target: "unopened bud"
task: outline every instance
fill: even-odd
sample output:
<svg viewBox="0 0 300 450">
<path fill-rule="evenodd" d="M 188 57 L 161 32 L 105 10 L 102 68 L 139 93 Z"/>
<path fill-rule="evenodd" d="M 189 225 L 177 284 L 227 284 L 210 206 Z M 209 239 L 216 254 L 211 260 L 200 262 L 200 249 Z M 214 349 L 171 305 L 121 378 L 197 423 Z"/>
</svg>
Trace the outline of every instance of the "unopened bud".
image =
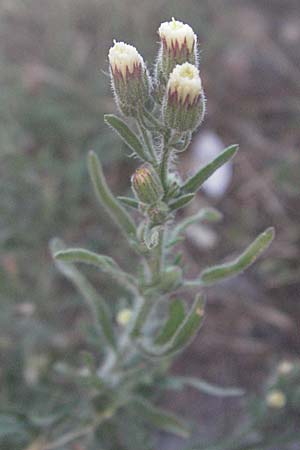
<svg viewBox="0 0 300 450">
<path fill-rule="evenodd" d="M 198 69 L 193 65 L 189 63 L 184 63 L 184 64 L 176 66 L 169 78 L 165 95 L 163 107 L 163 117 L 165 125 L 179 132 L 192 131 L 198 127 L 203 119 L 205 110 L 205 101 Z"/>
<path fill-rule="evenodd" d="M 173 17 L 172 21 L 162 23 L 159 28 L 158 33 L 160 37 L 161 44 L 156 64 L 156 81 L 159 97 L 162 97 L 170 74 L 176 66 L 176 65 L 188 62 L 198 67 L 197 44 L 197 37 L 192 28 L 188 25 L 176 20 Z"/>
<path fill-rule="evenodd" d="M 146 164 L 137 169 L 133 175 L 131 179 L 132 187 L 133 191 L 136 196 L 138 200 L 145 204 L 153 204 L 162 198 L 163 194 L 163 189 L 161 185 L 160 179 L 155 171 L 151 166 Z"/>
<path fill-rule="evenodd" d="M 140 107 L 144 105 L 149 99 L 151 83 L 150 78 L 143 59 L 135 47 L 122 42 L 115 42 L 113 47 L 109 51 L 109 60 L 112 85 L 117 105 L 122 113 L 127 116 L 136 116 Z"/>
</svg>

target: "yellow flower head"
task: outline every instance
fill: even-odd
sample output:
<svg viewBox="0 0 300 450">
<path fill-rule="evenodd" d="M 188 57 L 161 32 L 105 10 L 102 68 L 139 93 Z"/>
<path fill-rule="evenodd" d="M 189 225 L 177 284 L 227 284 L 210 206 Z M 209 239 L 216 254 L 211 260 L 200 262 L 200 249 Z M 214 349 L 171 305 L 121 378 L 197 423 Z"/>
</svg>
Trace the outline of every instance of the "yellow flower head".
<svg viewBox="0 0 300 450">
<path fill-rule="evenodd" d="M 283 408 L 286 404 L 286 398 L 285 394 L 282 391 L 275 389 L 271 391 L 270 391 L 266 398 L 267 405 L 271 408 L 278 409 L 279 409 Z"/>
<path fill-rule="evenodd" d="M 198 69 L 193 65 L 189 63 L 185 63 L 175 67 L 171 74 L 167 85 L 167 89 L 169 101 L 174 101 L 183 104 L 192 105 L 196 103 L 200 96 L 202 91 L 202 85 Z"/>
<path fill-rule="evenodd" d="M 185 48 L 191 53 L 194 49 L 197 41 L 197 37 L 192 28 L 188 25 L 176 20 L 172 17 L 172 21 L 162 23 L 159 28 L 158 32 L 162 42 L 165 47 L 170 51 L 176 51 Z"/>
<path fill-rule="evenodd" d="M 111 69 L 114 76 L 119 76 L 125 79 L 130 76 L 140 76 L 141 74 L 144 63 L 142 56 L 140 55 L 135 47 L 130 45 L 123 42 L 117 42 L 115 41 L 113 46 L 110 48 L 108 56 Z"/>
<path fill-rule="evenodd" d="M 118 324 L 122 326 L 126 326 L 129 322 L 132 316 L 132 310 L 128 308 L 124 308 L 118 312 L 116 319 Z"/>
</svg>

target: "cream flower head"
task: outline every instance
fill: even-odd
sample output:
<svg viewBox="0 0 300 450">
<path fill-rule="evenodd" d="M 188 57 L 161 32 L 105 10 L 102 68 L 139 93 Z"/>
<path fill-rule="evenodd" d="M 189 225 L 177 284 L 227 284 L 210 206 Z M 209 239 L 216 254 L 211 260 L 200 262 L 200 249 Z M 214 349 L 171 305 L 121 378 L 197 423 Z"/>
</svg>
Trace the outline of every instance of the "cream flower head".
<svg viewBox="0 0 300 450">
<path fill-rule="evenodd" d="M 114 41 L 114 45 L 110 48 L 108 56 L 112 72 L 116 76 L 120 74 L 125 79 L 129 75 L 134 75 L 136 72 L 140 74 L 141 67 L 145 64 L 141 55 L 140 55 L 135 47 L 130 45 L 123 42 L 118 42 Z"/>
<path fill-rule="evenodd" d="M 286 404 L 286 397 L 282 391 L 275 389 L 274 388 L 267 396 L 266 401 L 268 406 L 275 409 L 279 409 L 283 408 Z"/>
<path fill-rule="evenodd" d="M 173 50 L 178 48 L 179 50 L 183 47 L 186 46 L 190 53 L 194 48 L 197 41 L 197 37 L 192 28 L 188 25 L 176 20 L 173 17 L 171 22 L 163 22 L 160 26 L 158 32 L 161 39 L 164 44 L 168 49 Z"/>
<path fill-rule="evenodd" d="M 171 74 L 167 85 L 167 89 L 168 95 L 170 99 L 174 98 L 181 103 L 187 102 L 190 104 L 194 104 L 198 99 L 201 93 L 202 89 L 202 85 L 198 69 L 193 65 L 189 63 L 185 63 L 175 67 Z"/>
</svg>

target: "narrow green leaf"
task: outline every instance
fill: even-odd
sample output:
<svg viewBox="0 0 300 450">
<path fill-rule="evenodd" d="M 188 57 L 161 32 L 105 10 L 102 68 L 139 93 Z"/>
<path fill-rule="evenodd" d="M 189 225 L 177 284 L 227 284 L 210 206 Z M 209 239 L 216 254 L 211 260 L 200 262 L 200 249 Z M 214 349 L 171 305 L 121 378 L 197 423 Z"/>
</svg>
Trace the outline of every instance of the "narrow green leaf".
<svg viewBox="0 0 300 450">
<path fill-rule="evenodd" d="M 183 349 L 187 345 L 191 342 L 201 325 L 203 320 L 204 312 L 203 308 L 204 300 L 202 296 L 197 296 L 193 305 L 191 309 L 182 322 L 175 333 L 168 342 L 164 345 L 153 345 L 147 346 L 141 343 L 140 344 L 140 348 L 143 353 L 147 356 L 151 358 L 164 358 L 172 356 L 176 353 Z"/>
<path fill-rule="evenodd" d="M 194 388 L 209 395 L 221 397 L 225 397 L 240 396 L 244 394 L 244 392 L 242 389 L 234 388 L 226 388 L 215 385 L 207 382 L 199 378 L 191 377 L 184 377 L 178 376 L 172 378 L 175 382 L 177 381 L 182 383 L 182 386 L 186 385 Z"/>
<path fill-rule="evenodd" d="M 67 263 L 56 259 L 55 262 L 57 267 L 74 285 L 82 295 L 90 311 L 95 324 L 95 328 L 102 334 L 111 348 L 116 349 L 116 342 L 114 334 L 113 327 L 105 300 L 100 295 L 82 274 L 77 269 L 73 264 Z M 57 239 L 53 239 L 50 243 L 50 249 L 54 259 L 56 254 L 64 248 L 64 244 Z"/>
<path fill-rule="evenodd" d="M 95 266 L 104 272 L 109 274 L 115 279 L 130 290 L 130 291 L 135 290 L 135 281 L 133 277 L 129 274 L 123 271 L 117 264 L 113 259 L 107 256 L 98 254 L 84 249 L 78 248 L 71 249 L 61 250 L 54 254 L 55 259 L 62 262 L 71 263 L 80 263 L 89 264 Z"/>
<path fill-rule="evenodd" d="M 155 406 L 148 401 L 139 397 L 135 397 L 132 401 L 135 407 L 136 412 L 140 415 L 140 417 L 153 426 L 164 431 L 175 434 L 176 435 L 185 438 L 189 437 L 189 429 L 187 424 L 173 414 L 169 412 Z"/>
<path fill-rule="evenodd" d="M 116 116 L 112 114 L 104 114 L 104 120 L 121 138 L 135 154 L 139 156 L 143 161 L 151 162 L 149 155 L 145 150 L 141 142 L 137 136 L 127 125 L 123 120 Z"/>
<path fill-rule="evenodd" d="M 172 339 L 173 341 L 170 349 L 171 353 L 176 352 L 184 348 L 187 344 L 191 342 L 195 336 L 199 328 L 202 323 L 204 315 L 204 300 L 202 296 L 197 296 L 195 301 L 189 313 L 184 321 Z"/>
<path fill-rule="evenodd" d="M 171 211 L 174 211 L 186 206 L 188 203 L 194 199 L 195 195 L 194 193 L 191 193 L 180 196 L 179 198 L 178 198 L 174 200 L 169 203 L 169 207 Z"/>
<path fill-rule="evenodd" d="M 136 228 L 134 222 L 130 216 L 116 199 L 110 190 L 106 182 L 101 164 L 98 158 L 94 152 L 90 152 L 88 159 L 88 165 L 91 178 L 94 188 L 97 197 L 100 202 L 105 208 L 118 226 L 125 232 L 130 239 L 135 239 L 136 235 Z"/>
<path fill-rule="evenodd" d="M 139 205 L 139 203 L 136 199 L 128 197 L 120 196 L 117 197 L 120 202 L 127 206 L 129 206 L 135 209 L 138 209 Z"/>
<path fill-rule="evenodd" d="M 228 278 L 235 276 L 243 271 L 253 263 L 260 255 L 264 251 L 268 248 L 274 237 L 274 228 L 270 227 L 260 234 L 248 248 L 236 259 L 232 262 L 214 266 L 210 268 L 205 269 L 200 275 L 200 280 L 203 284 L 208 285 L 213 284 Z"/>
<path fill-rule="evenodd" d="M 195 175 L 190 178 L 183 184 L 182 188 L 182 192 L 188 193 L 192 192 L 196 192 L 207 179 L 219 168 L 227 162 L 234 157 L 238 150 L 238 145 L 232 145 L 228 147 L 219 155 L 212 161 L 205 166 L 201 168 Z"/>
<path fill-rule="evenodd" d="M 113 260 L 113 259 L 109 257 L 104 255 L 100 255 L 90 251 L 84 249 L 78 248 L 71 249 L 67 249 L 59 251 L 54 255 L 55 259 L 65 262 L 69 262 L 74 263 L 76 262 L 88 264 L 96 266 L 104 271 L 118 268 L 117 264 Z"/>
<path fill-rule="evenodd" d="M 185 314 L 184 306 L 182 301 L 178 299 L 171 301 L 169 309 L 169 317 L 161 331 L 154 341 L 155 345 L 162 345 L 171 339 L 182 322 L 184 320 Z"/>
</svg>

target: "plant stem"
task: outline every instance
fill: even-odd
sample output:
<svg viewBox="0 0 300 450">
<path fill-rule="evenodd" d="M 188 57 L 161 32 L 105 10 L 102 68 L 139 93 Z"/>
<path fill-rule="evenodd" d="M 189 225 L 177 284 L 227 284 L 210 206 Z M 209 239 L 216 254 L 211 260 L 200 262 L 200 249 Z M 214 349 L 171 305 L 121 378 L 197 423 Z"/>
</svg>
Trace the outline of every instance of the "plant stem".
<svg viewBox="0 0 300 450">
<path fill-rule="evenodd" d="M 165 238 L 165 225 L 159 230 L 159 239 L 158 244 L 153 251 L 153 255 L 150 262 L 151 274 L 151 280 L 154 285 L 159 280 L 164 268 Z M 136 337 L 138 336 L 152 309 L 156 300 L 150 297 L 144 296 L 139 298 L 139 303 L 137 303 L 137 314 L 133 326 L 131 333 L 131 336 Z"/>
<path fill-rule="evenodd" d="M 146 145 L 148 151 L 154 164 L 158 163 L 157 162 L 157 155 L 156 155 L 149 137 L 148 132 L 145 128 L 140 118 L 138 120 L 138 126 L 141 133 L 144 141 Z"/>
<path fill-rule="evenodd" d="M 149 314 L 150 313 L 153 306 L 153 299 L 145 297 L 140 297 L 139 301 L 136 306 L 136 315 L 134 323 L 130 334 L 134 338 L 138 337 L 140 334 L 142 328 L 146 321 Z"/>
<path fill-rule="evenodd" d="M 52 450 L 63 447 L 66 444 L 93 432 L 95 425 L 90 425 L 76 432 L 71 432 L 66 434 L 60 438 L 53 442 L 43 447 L 43 450 Z"/>
<path fill-rule="evenodd" d="M 166 225 L 165 223 L 161 229 L 160 229 L 159 233 L 159 237 L 158 244 L 154 250 L 155 254 L 153 255 L 152 268 L 152 282 L 154 283 L 159 279 L 164 267 L 165 241 L 165 229 Z"/>
<path fill-rule="evenodd" d="M 163 188 L 166 194 L 168 187 L 168 181 L 167 183 L 168 175 L 168 171 L 169 159 L 171 151 L 171 147 L 167 144 L 164 143 L 161 158 L 160 166 L 159 168 L 159 172 Z M 165 142 L 165 137 L 164 140 Z"/>
</svg>

